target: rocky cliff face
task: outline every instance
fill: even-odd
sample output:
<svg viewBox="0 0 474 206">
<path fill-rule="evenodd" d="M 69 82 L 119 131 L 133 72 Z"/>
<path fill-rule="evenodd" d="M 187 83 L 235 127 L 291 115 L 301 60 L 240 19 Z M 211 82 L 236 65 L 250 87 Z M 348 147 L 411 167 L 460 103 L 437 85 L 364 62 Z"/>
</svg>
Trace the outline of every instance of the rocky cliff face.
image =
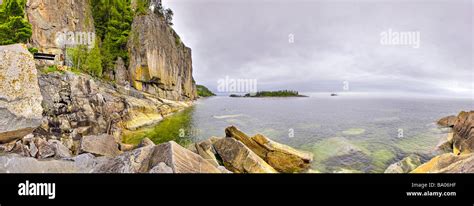
<svg viewBox="0 0 474 206">
<path fill-rule="evenodd" d="M 195 83 L 192 74 L 192 68 L 191 49 L 185 46 L 172 28 L 168 26 L 163 17 L 158 14 L 150 12 L 149 14 L 137 16 L 133 22 L 131 36 L 128 43 L 130 58 L 129 73 L 130 79 L 130 83 L 138 90 L 157 95 L 160 97 L 172 100 L 193 100 L 197 98 Z"/>
<path fill-rule="evenodd" d="M 3 46 L 0 47 L 0 143 L 8 142 L 24 136 L 32 132 L 40 124 L 43 110 L 41 106 L 42 98 L 38 84 L 36 68 L 32 56 L 24 45 L 16 44 L 17 45 Z"/>
<path fill-rule="evenodd" d="M 447 153 L 435 157 L 412 171 L 414 173 L 470 173 L 474 172 L 474 111 L 467 112 L 463 111 L 457 116 L 452 116 L 443 118 L 437 123 L 441 126 L 452 127 L 452 133 L 450 133 L 444 143 L 440 144 Z"/>
<path fill-rule="evenodd" d="M 121 142 L 121 133 L 122 129 L 132 130 L 159 122 L 163 117 L 186 107 L 192 103 L 177 102 L 169 101 L 160 99 L 148 94 L 130 88 L 118 86 L 113 86 L 105 82 L 95 80 L 91 77 L 87 75 L 78 75 L 68 72 L 64 74 L 57 73 L 47 74 L 42 74 L 39 78 L 39 83 L 43 98 L 44 117 L 43 124 L 36 131 L 37 136 L 45 136 L 54 135 L 59 138 L 70 148 L 73 146 L 73 142 L 80 139 L 84 136 L 94 134 L 111 134 L 115 136 L 117 142 Z"/>
<path fill-rule="evenodd" d="M 59 32 L 94 32 L 95 31 L 93 19 L 90 6 L 87 0 L 28 0 L 26 7 L 26 11 L 29 22 L 31 23 L 33 32 L 31 40 L 32 46 L 38 48 L 40 52 L 56 54 L 62 54 L 62 50 L 56 41 Z M 73 38 L 70 33 L 66 38 Z"/>
</svg>

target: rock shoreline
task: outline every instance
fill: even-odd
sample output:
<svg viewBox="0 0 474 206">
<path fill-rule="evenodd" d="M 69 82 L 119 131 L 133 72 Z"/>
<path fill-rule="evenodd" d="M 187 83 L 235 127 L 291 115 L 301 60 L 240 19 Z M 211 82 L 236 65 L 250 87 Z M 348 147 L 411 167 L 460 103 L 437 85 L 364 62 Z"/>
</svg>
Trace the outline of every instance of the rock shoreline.
<svg viewBox="0 0 474 206">
<path fill-rule="evenodd" d="M 88 136 L 83 137 L 78 150 L 78 155 L 74 156 L 61 142 L 52 140 L 46 141 L 40 138 L 26 137 L 16 142 L 1 145 L 0 150 L 8 154 L 0 155 L 0 172 L 9 173 L 280 173 L 286 173 L 307 172 L 313 157 L 311 153 L 300 151 L 273 141 L 262 135 L 258 134 L 253 137 L 249 137 L 233 126 L 226 129 L 227 137 L 213 137 L 207 140 L 195 143 L 188 149 L 172 141 L 156 145 L 146 137 L 136 148 L 126 151 L 120 149 L 120 142 L 116 142 L 112 135 Z"/>
<path fill-rule="evenodd" d="M 438 149 L 443 153 L 422 164 L 417 156 L 413 154 L 402 160 L 389 166 L 385 172 L 388 173 L 474 173 L 474 111 L 462 111 L 456 116 L 450 116 L 442 118 L 437 122 L 439 126 L 450 128 L 451 132 L 447 134 L 446 140 L 438 145 Z"/>
</svg>

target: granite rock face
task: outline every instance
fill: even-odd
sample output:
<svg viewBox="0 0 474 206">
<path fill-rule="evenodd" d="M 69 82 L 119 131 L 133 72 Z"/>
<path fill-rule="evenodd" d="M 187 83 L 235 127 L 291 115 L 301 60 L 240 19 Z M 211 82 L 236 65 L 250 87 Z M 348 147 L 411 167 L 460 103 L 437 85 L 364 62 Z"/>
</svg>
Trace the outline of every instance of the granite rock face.
<svg viewBox="0 0 474 206">
<path fill-rule="evenodd" d="M 0 144 L 18 139 L 30 133 L 41 124 L 42 114 L 43 110 L 41 104 L 43 98 L 41 95 L 37 77 L 37 73 L 32 55 L 29 52 L 24 45 L 20 44 L 5 46 L 0 46 Z"/>
<path fill-rule="evenodd" d="M 66 39 L 73 39 L 72 36 L 75 32 L 95 32 L 94 22 L 90 6 L 87 0 L 29 0 L 27 3 L 25 11 L 26 11 L 27 17 L 32 26 L 33 33 L 32 34 L 31 41 L 32 46 L 38 48 L 40 52 L 55 54 L 63 54 L 63 50 L 60 45 L 61 45 L 57 38 L 59 33 L 66 34 Z"/>
<path fill-rule="evenodd" d="M 138 90 L 147 92 L 169 100 L 193 100 L 197 98 L 196 88 L 192 73 L 193 71 L 191 53 L 191 49 L 184 45 L 174 30 L 169 26 L 161 15 L 151 12 L 147 13 L 149 14 L 136 16 L 132 24 L 132 29 L 128 44 L 128 48 L 130 56 L 129 75 L 131 85 Z"/>
<path fill-rule="evenodd" d="M 70 72 L 65 72 L 64 74 L 56 73 L 42 74 L 39 78 L 39 84 L 41 89 L 41 93 L 44 98 L 43 103 L 44 112 L 43 124 L 34 132 L 39 136 L 56 136 L 65 141 L 78 141 L 84 136 L 90 135 L 109 134 L 113 135 L 117 142 L 121 142 L 121 134 L 123 129 L 132 130 L 157 123 L 162 120 L 164 116 L 171 114 L 191 105 L 191 102 L 177 102 L 165 100 L 156 97 L 136 90 L 132 88 L 128 88 L 117 85 L 113 86 L 84 74 L 77 75 Z"/>
<path fill-rule="evenodd" d="M 453 128 L 454 135 L 453 138 L 453 154 L 466 154 L 474 152 L 474 111 L 467 112 L 463 111 L 458 116 Z"/>
</svg>

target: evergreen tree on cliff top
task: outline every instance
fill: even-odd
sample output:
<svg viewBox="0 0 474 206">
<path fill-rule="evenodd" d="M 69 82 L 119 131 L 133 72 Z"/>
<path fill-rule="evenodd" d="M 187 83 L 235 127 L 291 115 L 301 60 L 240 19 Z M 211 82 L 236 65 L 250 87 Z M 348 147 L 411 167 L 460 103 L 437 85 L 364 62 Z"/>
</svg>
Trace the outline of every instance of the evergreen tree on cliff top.
<svg viewBox="0 0 474 206">
<path fill-rule="evenodd" d="M 32 34 L 32 28 L 25 16 L 24 8 L 26 4 L 26 0 L 5 0 L 0 7 L 0 45 L 4 45 L 18 43 L 24 43 L 29 40 Z"/>
<path fill-rule="evenodd" d="M 102 62 L 105 70 L 113 70 L 115 62 L 120 56 L 125 62 L 128 62 L 128 53 L 126 47 L 133 19 L 133 13 L 131 9 L 131 0 L 104 0 L 100 1 L 90 0 L 91 3 L 97 36 L 99 37 L 102 43 L 101 47 Z"/>
</svg>

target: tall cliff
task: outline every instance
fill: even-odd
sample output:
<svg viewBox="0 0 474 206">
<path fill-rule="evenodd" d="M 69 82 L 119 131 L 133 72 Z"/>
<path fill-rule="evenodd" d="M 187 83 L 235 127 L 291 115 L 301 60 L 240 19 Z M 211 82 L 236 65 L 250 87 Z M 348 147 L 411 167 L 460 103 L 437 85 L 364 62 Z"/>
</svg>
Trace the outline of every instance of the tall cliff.
<svg viewBox="0 0 474 206">
<path fill-rule="evenodd" d="M 167 23 L 161 13 L 148 10 L 147 14 L 141 14 L 134 17 L 128 43 L 129 62 L 117 61 L 113 75 L 106 74 L 119 84 L 127 81 L 135 88 L 161 98 L 178 101 L 187 101 L 197 99 L 196 88 L 192 73 L 191 49 L 184 45 L 177 34 Z M 57 38 L 58 33 L 67 33 L 66 38 L 71 38 L 67 32 L 95 32 L 93 14 L 88 0 L 28 0 L 26 10 L 28 19 L 32 25 L 33 33 L 31 40 L 31 46 L 38 48 L 40 52 L 56 54 L 62 54 L 65 52 L 58 43 Z M 129 66 L 124 69 L 124 64 Z"/>
<path fill-rule="evenodd" d="M 57 54 L 62 54 L 62 51 L 56 40 L 58 33 L 65 32 L 95 32 L 94 23 L 90 6 L 87 0 L 28 0 L 26 7 L 26 11 L 28 19 L 32 26 L 33 32 L 31 40 L 32 46 L 37 48 L 42 52 Z"/>
<path fill-rule="evenodd" d="M 128 44 L 130 59 L 129 70 L 130 82 L 136 89 L 157 95 L 164 98 L 172 100 L 194 100 L 197 96 L 195 83 L 192 74 L 192 68 L 191 49 L 184 45 L 176 33 L 166 22 L 163 16 L 152 12 L 147 13 L 149 14 L 136 16 L 133 21 L 131 34 Z"/>
</svg>

